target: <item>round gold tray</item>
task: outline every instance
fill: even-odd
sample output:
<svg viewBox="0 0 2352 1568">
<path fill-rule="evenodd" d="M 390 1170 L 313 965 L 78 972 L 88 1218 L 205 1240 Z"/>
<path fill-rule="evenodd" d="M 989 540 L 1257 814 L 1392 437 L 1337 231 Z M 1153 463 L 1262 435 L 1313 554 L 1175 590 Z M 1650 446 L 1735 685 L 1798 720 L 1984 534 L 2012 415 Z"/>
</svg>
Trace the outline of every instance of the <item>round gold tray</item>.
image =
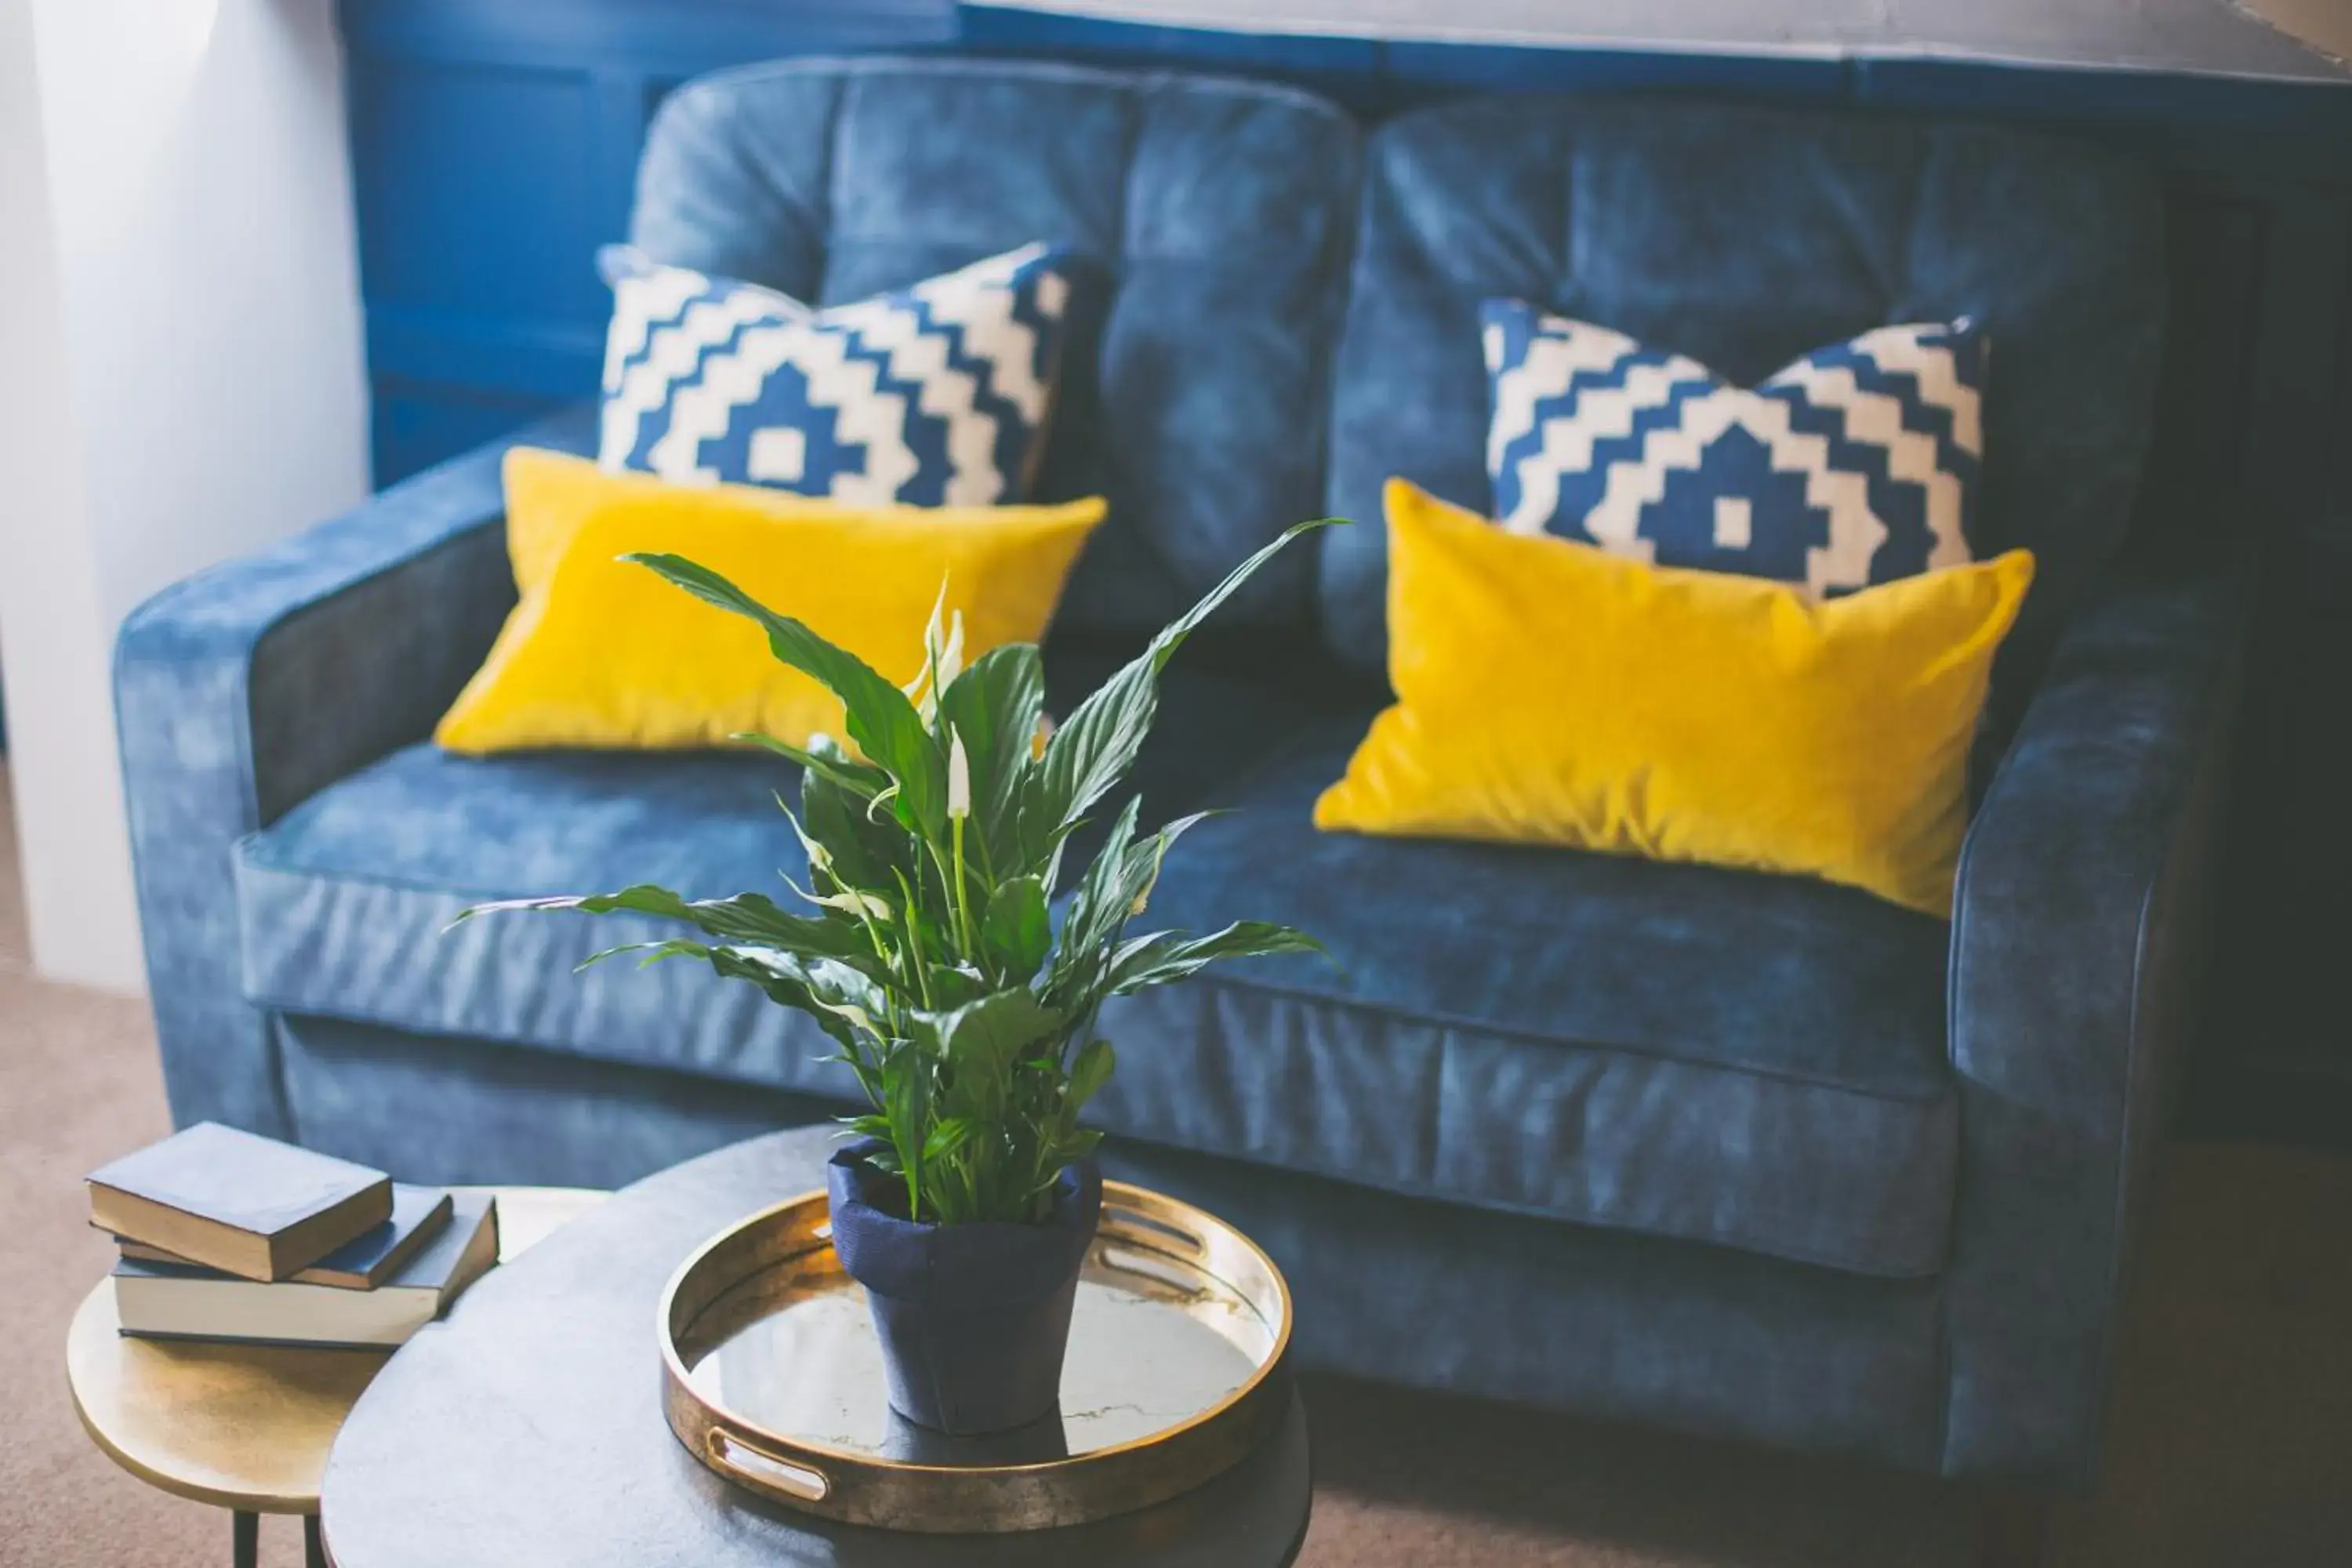
<svg viewBox="0 0 2352 1568">
<path fill-rule="evenodd" d="M 658 1308 L 667 1423 L 690 1453 L 726 1479 L 801 1510 L 849 1522 L 927 1532 L 1014 1531 L 1078 1523 L 1157 1504 L 1202 1483 L 1247 1455 L 1285 1414 L 1291 1305 L 1286 1285 L 1268 1257 L 1237 1229 L 1187 1204 L 1126 1184 L 1105 1182 L 1100 1226 L 1081 1273 L 1057 1418 L 990 1438 L 954 1438 L 911 1425 L 887 1408 L 881 1356 L 861 1288 L 844 1274 L 832 1245 L 825 1194 L 810 1193 L 751 1216 L 703 1246 L 671 1279 Z"/>
</svg>

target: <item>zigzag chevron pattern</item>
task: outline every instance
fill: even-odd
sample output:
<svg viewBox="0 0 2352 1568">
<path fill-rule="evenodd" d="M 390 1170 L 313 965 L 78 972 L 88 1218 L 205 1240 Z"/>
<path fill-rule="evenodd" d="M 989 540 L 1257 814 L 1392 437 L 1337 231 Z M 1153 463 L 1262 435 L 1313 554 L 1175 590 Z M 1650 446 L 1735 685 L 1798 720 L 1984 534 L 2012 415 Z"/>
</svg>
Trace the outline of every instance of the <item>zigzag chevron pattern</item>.
<svg viewBox="0 0 2352 1568">
<path fill-rule="evenodd" d="M 604 374 L 599 461 L 689 483 L 751 482 L 862 504 L 986 505 L 1018 500 L 1025 490 L 1050 407 L 1070 289 L 1066 253 L 1034 244 L 891 293 L 821 310 L 753 284 L 652 263 L 629 247 L 610 247 L 601 258 L 615 297 Z"/>
<path fill-rule="evenodd" d="M 1969 561 L 1971 504 L 1983 447 L 1981 401 L 1989 344 L 1972 321 L 1885 326 L 1803 356 L 1751 390 L 1727 384 L 1703 365 L 1597 325 L 1547 314 L 1518 300 L 1491 300 L 1481 310 L 1493 412 L 1486 456 L 1499 524 L 1517 532 L 1551 532 L 1656 563 L 1777 578 L 1825 596 Z"/>
</svg>

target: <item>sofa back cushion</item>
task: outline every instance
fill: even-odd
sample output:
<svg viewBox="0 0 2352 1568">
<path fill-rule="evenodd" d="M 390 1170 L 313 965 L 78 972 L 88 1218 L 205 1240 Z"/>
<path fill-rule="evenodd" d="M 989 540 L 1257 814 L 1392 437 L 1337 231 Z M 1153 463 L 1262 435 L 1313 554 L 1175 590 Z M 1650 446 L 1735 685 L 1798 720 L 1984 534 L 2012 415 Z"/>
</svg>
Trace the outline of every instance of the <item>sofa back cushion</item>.
<svg viewBox="0 0 2352 1568">
<path fill-rule="evenodd" d="M 2025 545 L 2042 566 L 2020 638 L 2052 622 L 2122 540 L 2147 437 L 2165 312 L 2160 198 L 2144 171 L 2099 151 L 2001 129 L 1639 99 L 1466 100 L 1400 117 L 1370 135 L 1351 299 L 1334 392 L 1328 510 L 1376 521 L 1385 479 L 1401 475 L 1447 500 L 1492 515 L 1486 451 L 1490 404 L 1479 335 L 1481 301 L 1503 296 L 1613 329 L 1750 385 L 1805 352 L 1886 323 L 1975 318 L 1990 335 L 1983 466 L 1970 542 L 1979 559 Z M 1325 534 L 1319 585 L 1326 638 L 1349 661 L 1377 668 L 1384 657 L 1385 536 L 1376 525 Z"/>
<path fill-rule="evenodd" d="M 641 166 L 631 238 L 653 260 L 752 281 L 820 306 L 862 299 L 1035 240 L 1072 247 L 1082 261 L 1037 500 L 1107 494 L 1112 506 L 1064 599 L 1062 625 L 1129 634 L 1156 629 L 1285 526 L 1321 510 L 1329 374 L 1342 308 L 1359 177 L 1359 132 L 1337 107 L 1289 89 L 1170 73 L 1124 73 L 1031 62 L 883 58 L 762 64 L 699 79 L 672 94 L 656 118 Z M 1312 626 L 1314 560 L 1297 549 L 1255 578 L 1219 622 L 1302 633 Z"/>
</svg>

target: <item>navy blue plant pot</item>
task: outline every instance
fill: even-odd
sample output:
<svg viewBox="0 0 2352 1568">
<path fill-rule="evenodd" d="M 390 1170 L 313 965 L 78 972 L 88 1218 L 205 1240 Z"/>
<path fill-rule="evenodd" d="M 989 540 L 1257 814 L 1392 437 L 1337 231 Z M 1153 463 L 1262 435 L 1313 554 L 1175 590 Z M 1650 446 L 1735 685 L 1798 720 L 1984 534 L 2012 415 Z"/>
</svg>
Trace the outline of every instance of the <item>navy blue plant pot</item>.
<svg viewBox="0 0 2352 1568">
<path fill-rule="evenodd" d="M 866 1164 L 866 1155 L 887 1146 L 869 1138 L 836 1150 L 826 1168 L 834 1245 L 846 1273 L 864 1286 L 885 1359 L 890 1406 L 921 1426 L 961 1436 L 1006 1431 L 1039 1421 L 1055 1409 L 1078 1275 L 1099 1219 L 1102 1178 L 1092 1159 L 1073 1163 L 1059 1174 L 1050 1219 L 1037 1226 L 985 1221 L 946 1226 L 907 1218 L 904 1183 Z"/>
</svg>

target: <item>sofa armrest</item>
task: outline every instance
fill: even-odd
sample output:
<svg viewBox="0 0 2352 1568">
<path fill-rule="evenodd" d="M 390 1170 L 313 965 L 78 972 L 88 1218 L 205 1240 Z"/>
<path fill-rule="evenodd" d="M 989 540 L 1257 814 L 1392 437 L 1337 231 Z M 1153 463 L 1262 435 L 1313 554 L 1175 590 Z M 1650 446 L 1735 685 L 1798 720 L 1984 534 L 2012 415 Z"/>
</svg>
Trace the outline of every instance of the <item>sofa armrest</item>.
<svg viewBox="0 0 2352 1568">
<path fill-rule="evenodd" d="M 2197 1022 L 2249 598 L 2244 580 L 2227 575 L 2187 582 L 2110 581 L 2066 630 L 1973 822 L 1958 870 L 1949 974 L 1950 1050 L 1961 1100 L 1962 1152 L 1947 1298 L 1950 1378 L 1943 1462 L 1948 1473 L 2043 1485 L 2091 1483 L 2132 1241 L 2171 1093 Z"/>
<path fill-rule="evenodd" d="M 583 450 L 591 437 L 585 414 L 572 412 L 418 475 L 339 518 L 253 555 L 226 563 L 165 590 L 132 612 L 118 633 L 114 674 L 116 713 L 139 908 L 168 1097 L 176 1124 L 209 1118 L 277 1135 L 291 1135 L 266 1018 L 243 1000 L 231 847 L 325 785 L 402 745 L 422 739 L 486 654 L 515 594 L 503 547 L 500 458 L 518 441 Z"/>
</svg>

